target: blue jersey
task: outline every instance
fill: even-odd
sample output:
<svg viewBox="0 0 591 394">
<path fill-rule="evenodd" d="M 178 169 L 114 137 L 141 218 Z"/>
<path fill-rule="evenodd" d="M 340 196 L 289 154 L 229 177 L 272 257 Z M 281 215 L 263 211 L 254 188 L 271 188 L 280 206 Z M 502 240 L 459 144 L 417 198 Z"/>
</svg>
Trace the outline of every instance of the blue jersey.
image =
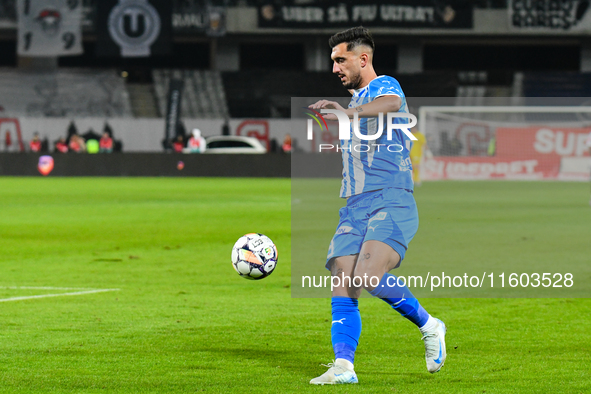
<svg viewBox="0 0 591 394">
<path fill-rule="evenodd" d="M 355 134 L 351 124 L 351 140 L 340 140 L 342 150 L 343 176 L 340 197 L 344 198 L 363 193 L 388 188 L 399 188 L 413 191 L 412 169 L 409 155 L 411 140 L 399 129 L 394 129 L 392 133 L 392 139 L 388 140 L 387 135 L 386 116 L 384 116 L 384 129 L 381 137 L 373 141 L 359 139 Z M 379 97 L 387 95 L 397 95 L 403 100 L 399 112 L 408 113 L 405 97 L 398 81 L 392 77 L 383 75 L 372 80 L 368 85 L 361 89 L 355 90 L 349 108 L 356 107 L 370 102 Z M 380 121 L 376 118 L 359 118 L 359 131 L 361 135 L 372 135 L 377 133 Z M 392 123 L 407 124 L 410 120 L 406 118 L 393 118 Z"/>
</svg>

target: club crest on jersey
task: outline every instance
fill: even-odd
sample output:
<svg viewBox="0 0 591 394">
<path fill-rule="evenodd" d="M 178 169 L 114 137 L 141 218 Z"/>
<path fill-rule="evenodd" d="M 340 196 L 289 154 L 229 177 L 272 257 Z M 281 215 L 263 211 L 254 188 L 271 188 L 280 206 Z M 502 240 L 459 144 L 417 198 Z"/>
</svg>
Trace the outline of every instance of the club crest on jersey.
<svg viewBox="0 0 591 394">
<path fill-rule="evenodd" d="M 43 32 L 50 36 L 55 36 L 59 30 L 61 23 L 62 19 L 62 15 L 59 11 L 55 9 L 46 8 L 41 10 L 35 20 L 37 22 L 41 25 Z"/>
</svg>

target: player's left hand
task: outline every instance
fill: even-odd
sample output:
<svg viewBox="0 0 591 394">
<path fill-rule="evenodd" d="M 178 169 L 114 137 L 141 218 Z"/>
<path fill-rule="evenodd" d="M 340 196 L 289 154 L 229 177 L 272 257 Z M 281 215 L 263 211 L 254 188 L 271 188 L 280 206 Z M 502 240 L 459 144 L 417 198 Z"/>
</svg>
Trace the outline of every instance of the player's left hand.
<svg viewBox="0 0 591 394">
<path fill-rule="evenodd" d="M 327 100 L 319 100 L 319 101 L 313 104 L 307 107 L 315 110 L 324 109 L 334 109 L 339 110 L 344 112 L 345 110 L 338 102 Z M 332 114 L 322 114 L 325 120 L 338 120 L 336 115 Z"/>
</svg>

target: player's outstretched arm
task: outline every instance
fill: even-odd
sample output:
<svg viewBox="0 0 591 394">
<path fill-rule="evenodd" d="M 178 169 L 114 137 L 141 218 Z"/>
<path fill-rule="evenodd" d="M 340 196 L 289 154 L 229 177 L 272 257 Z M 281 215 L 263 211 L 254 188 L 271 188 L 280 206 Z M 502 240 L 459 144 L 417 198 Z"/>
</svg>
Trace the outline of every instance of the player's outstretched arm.
<svg viewBox="0 0 591 394">
<path fill-rule="evenodd" d="M 355 113 L 357 113 L 359 118 L 377 117 L 380 113 L 397 112 L 400 108 L 402 104 L 402 99 L 397 96 L 390 95 L 379 97 L 369 103 L 353 108 L 344 109 L 340 104 L 334 101 L 326 100 L 321 100 L 309 106 L 309 108 L 318 110 L 321 109 L 336 109 L 342 111 L 351 119 L 353 118 Z M 336 120 L 336 116 L 328 113 L 327 115 L 322 115 L 328 120 Z"/>
<path fill-rule="evenodd" d="M 357 107 L 352 108 L 348 108 L 345 112 L 349 118 L 353 118 L 356 111 L 359 118 L 376 117 L 381 113 L 384 114 L 390 112 L 398 112 L 402 104 L 402 99 L 397 96 L 390 95 L 376 98 L 375 100 Z"/>
</svg>

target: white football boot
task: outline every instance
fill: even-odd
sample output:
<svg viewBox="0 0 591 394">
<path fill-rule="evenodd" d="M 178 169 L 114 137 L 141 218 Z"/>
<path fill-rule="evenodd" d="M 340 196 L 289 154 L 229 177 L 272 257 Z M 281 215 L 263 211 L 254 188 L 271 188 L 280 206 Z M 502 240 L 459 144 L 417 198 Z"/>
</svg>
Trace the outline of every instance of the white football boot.
<svg viewBox="0 0 591 394">
<path fill-rule="evenodd" d="M 445 342 L 446 328 L 445 324 L 439 319 L 429 318 L 434 320 L 433 322 L 429 322 L 424 326 L 431 326 L 426 328 L 426 330 L 420 329 L 423 335 L 422 339 L 425 345 L 425 355 L 427 368 L 430 373 L 438 372 L 444 364 L 446 357 L 446 346 Z"/>
<path fill-rule="evenodd" d="M 345 384 L 358 383 L 358 380 L 351 362 L 340 358 L 333 362 L 323 366 L 329 367 L 328 371 L 318 377 L 311 380 L 310 384 L 320 385 L 331 384 Z"/>
</svg>

